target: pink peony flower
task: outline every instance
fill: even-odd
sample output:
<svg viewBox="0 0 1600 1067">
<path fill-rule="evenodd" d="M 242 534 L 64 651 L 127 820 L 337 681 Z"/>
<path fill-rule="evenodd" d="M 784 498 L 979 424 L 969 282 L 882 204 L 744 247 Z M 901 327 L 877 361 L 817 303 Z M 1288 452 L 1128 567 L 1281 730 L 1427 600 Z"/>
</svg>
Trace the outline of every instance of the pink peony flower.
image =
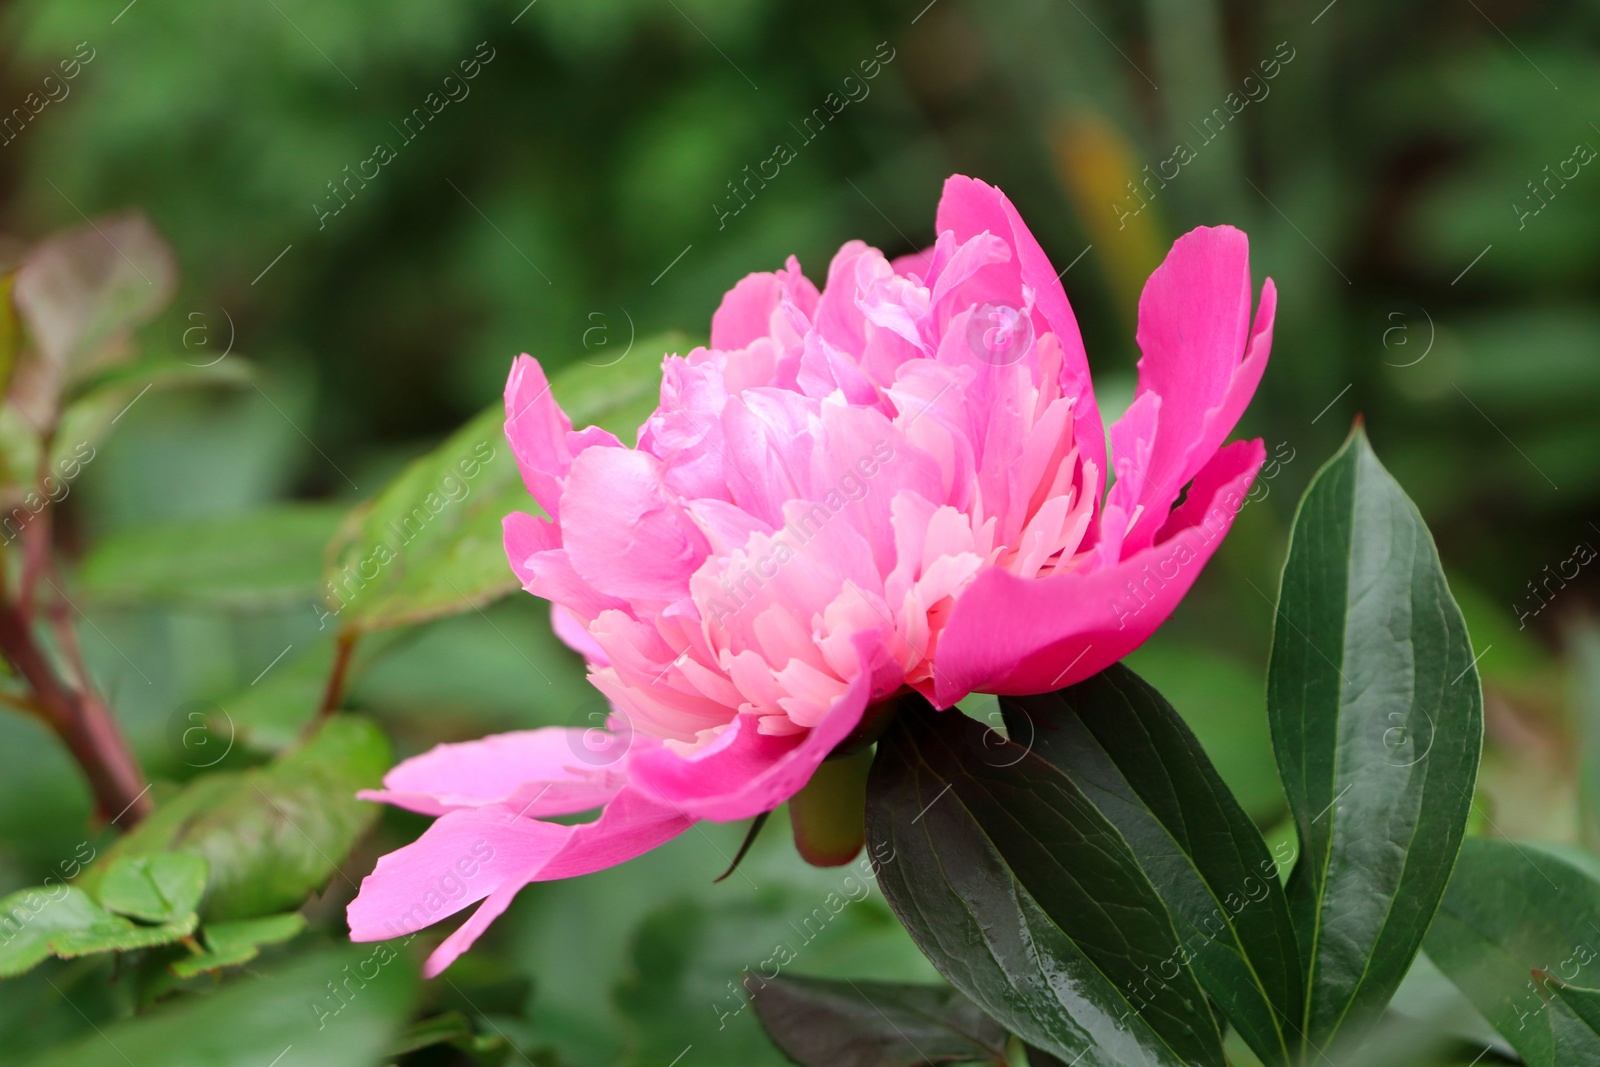
<svg viewBox="0 0 1600 1067">
<path fill-rule="evenodd" d="M 960 175 L 946 182 L 932 249 L 894 261 L 857 240 L 838 251 L 820 293 L 791 258 L 781 272 L 749 275 L 728 293 L 712 319 L 711 346 L 665 359 L 660 403 L 631 449 L 598 427 L 573 431 L 536 360 L 520 356 L 506 385 L 507 435 L 533 498 L 548 518 L 514 512 L 503 524 L 510 563 L 528 591 L 553 601 L 556 631 L 588 660 L 592 680 L 614 707 L 608 732 L 550 727 L 440 747 L 397 766 L 370 798 L 439 817 L 418 841 L 382 858 L 347 913 L 356 941 L 407 934 L 481 900 L 483 904 L 429 959 L 430 976 L 452 963 L 527 883 L 588 873 L 639 856 L 702 820 L 741 820 L 773 809 L 795 794 L 875 704 L 909 687 L 944 709 L 974 691 L 1019 695 L 1057 689 L 1095 673 L 1135 649 L 1171 613 L 1227 530 L 1265 456 L 1259 440 L 1222 445 L 1255 390 L 1268 358 L 1276 292 L 1269 278 L 1253 325 L 1247 238 L 1233 227 L 1200 228 L 1182 237 L 1145 287 L 1139 310 L 1140 378 L 1134 403 L 1105 435 L 1077 325 L 1056 272 L 1004 194 Z M 544 818 L 598 808 L 596 821 L 564 826 Z"/>
</svg>

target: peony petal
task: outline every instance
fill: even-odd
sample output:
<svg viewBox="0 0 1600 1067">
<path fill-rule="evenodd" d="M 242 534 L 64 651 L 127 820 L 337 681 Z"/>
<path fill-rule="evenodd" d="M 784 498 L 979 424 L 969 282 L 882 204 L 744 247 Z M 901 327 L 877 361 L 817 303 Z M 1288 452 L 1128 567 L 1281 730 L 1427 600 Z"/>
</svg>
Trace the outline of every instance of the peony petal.
<svg viewBox="0 0 1600 1067">
<path fill-rule="evenodd" d="M 1127 540 L 1130 551 L 1148 547 L 1177 494 L 1211 458 L 1233 428 L 1259 382 L 1268 357 L 1275 306 L 1275 286 L 1267 280 L 1254 330 L 1249 329 L 1252 295 L 1246 235 L 1232 227 L 1199 228 L 1181 237 L 1147 284 L 1140 300 L 1138 342 L 1143 353 L 1139 366 L 1138 395 L 1153 392 L 1162 397 L 1159 423 L 1152 446 L 1141 502 L 1145 510 Z"/>
<path fill-rule="evenodd" d="M 1225 536 L 1265 455 L 1260 440 L 1236 442 L 1220 451 L 1196 478 L 1185 503 L 1173 516 L 1169 536 L 1160 543 L 1101 570 L 1028 580 L 994 568 L 983 573 L 960 595 L 938 646 L 935 671 L 937 703 L 946 708 L 972 691 L 1025 694 L 1053 691 L 1097 672 L 1137 648 L 1168 617 Z"/>
<path fill-rule="evenodd" d="M 1064 395 L 1077 398 L 1076 440 L 1082 455 L 1102 470 L 1106 469 L 1103 425 L 1093 391 L 1087 358 L 1080 331 L 1057 272 L 1009 199 L 999 189 L 972 178 L 958 175 L 947 178 L 937 213 L 937 231 L 951 230 L 960 241 L 986 230 L 1006 238 L 1013 251 L 1019 286 L 1032 291 L 1035 308 L 1062 345 L 1061 381 Z"/>
<path fill-rule="evenodd" d="M 627 788 L 612 801 L 596 821 L 574 826 L 559 826 L 527 820 L 519 820 L 541 828 L 540 834 L 561 831 L 561 842 L 552 854 L 528 853 L 529 862 L 520 873 L 497 886 L 477 911 L 430 955 L 423 972 L 425 977 L 436 977 L 468 949 L 495 918 L 502 914 L 517 891 L 530 882 L 580 876 L 624 863 L 673 839 L 695 823 L 675 808 L 653 801 Z"/>
<path fill-rule="evenodd" d="M 514 363 L 505 389 L 506 435 L 525 483 L 536 501 L 553 518 L 557 517 L 561 483 L 572 458 L 566 441 L 572 425 L 551 394 L 549 382 L 537 360 L 523 353 Z"/>
<path fill-rule="evenodd" d="M 687 595 L 689 578 L 710 550 L 707 541 L 671 497 L 661 480 L 662 463 L 650 454 L 625 449 L 597 448 L 585 451 L 573 460 L 566 488 L 561 497 L 563 542 L 575 571 L 599 592 L 618 598 L 669 602 Z"/>
<path fill-rule="evenodd" d="M 859 723 L 872 691 L 872 673 L 864 669 L 856 671 L 846 690 L 834 699 L 816 727 L 802 735 L 774 736 L 759 732 L 759 716 L 741 714 L 713 745 L 684 758 L 665 748 L 638 754 L 629 765 L 633 783 L 639 790 L 696 818 L 732 821 L 771 811 L 803 787 L 814 770 Z M 874 644 L 877 634 L 853 634 L 859 653 Z"/>
<path fill-rule="evenodd" d="M 363 791 L 357 795 L 425 814 L 440 815 L 452 810 L 510 803 L 533 816 L 565 814 L 599 808 L 622 787 L 621 774 L 595 763 L 584 743 L 585 729 L 553 727 L 493 735 L 475 741 L 441 744 L 396 766 L 384 777 L 384 789 Z"/>
<path fill-rule="evenodd" d="M 551 620 L 553 633 L 571 649 L 583 657 L 587 663 L 601 667 L 609 666 L 609 659 L 599 644 L 590 634 L 582 619 L 569 608 L 553 603 L 551 607 Z"/>
<path fill-rule="evenodd" d="M 727 293 L 712 318 L 711 347 L 726 352 L 745 348 L 754 342 L 767 337 L 773 331 L 772 316 L 787 299 L 804 315 L 809 316 L 816 308 L 818 297 L 817 288 L 801 273 L 797 259 L 790 256 L 782 272 L 751 273 L 744 278 Z"/>
<path fill-rule="evenodd" d="M 513 892 L 525 882 L 525 872 L 535 870 L 556 855 L 572 834 L 572 828 L 528 819 L 516 819 L 514 811 L 499 806 L 452 811 L 438 818 L 416 841 L 380 858 L 346 911 L 353 941 L 376 941 L 406 935 L 455 913 L 509 884 Z"/>
</svg>

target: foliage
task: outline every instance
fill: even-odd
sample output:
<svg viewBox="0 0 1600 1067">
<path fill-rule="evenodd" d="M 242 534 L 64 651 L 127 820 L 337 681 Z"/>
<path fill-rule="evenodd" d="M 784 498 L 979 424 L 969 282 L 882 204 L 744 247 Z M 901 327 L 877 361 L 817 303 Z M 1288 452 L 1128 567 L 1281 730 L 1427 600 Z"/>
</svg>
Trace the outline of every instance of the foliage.
<svg viewBox="0 0 1600 1067">
<path fill-rule="evenodd" d="M 22 239 L 0 243 L 0 645 L 0 1040 L 7 1062 L 50 1064 L 732 1064 L 1020 1060 L 1018 1033 L 1033 1064 L 1118 1061 L 1378 1063 L 1402 1024 L 1452 1035 L 1403 1063 L 1585 1063 L 1598 1058 L 1595 963 L 1600 712 L 1593 602 L 1597 507 L 1600 181 L 1560 167 L 1591 143 L 1593 13 L 1580 6 L 1093 4 L 604 0 L 452 6 L 413 0 L 322 9 L 285 1 L 225 13 L 194 0 L 110 10 L 83 0 L 25 0 L 7 10 L 5 225 Z M 870 849 L 887 905 L 861 869 L 806 870 L 771 829 L 719 886 L 744 828 L 709 826 L 622 870 L 523 892 L 499 933 L 436 983 L 416 983 L 416 945 L 343 945 L 342 906 L 375 856 L 416 836 L 421 822 L 351 799 L 402 754 L 499 729 L 596 724 L 607 708 L 503 564 L 499 516 L 531 507 L 499 431 L 498 389 L 512 353 L 537 354 L 566 409 L 627 439 L 655 400 L 657 356 L 686 349 L 730 282 L 796 251 L 810 276 L 851 236 L 907 253 L 933 236 L 916 229 L 952 168 L 1003 184 L 1035 226 L 1070 290 L 1110 416 L 1132 396 L 1137 289 L 1172 237 L 1201 222 L 1240 224 L 1283 294 L 1274 364 L 1244 428 L 1280 457 L 1183 610 L 1127 664 L 1057 694 L 967 704 L 988 729 L 910 703 L 875 756 Z M 774 180 L 744 186 L 745 175 L 883 41 L 895 52 L 869 90 Z M 374 179 L 342 183 L 482 41 L 481 73 Z M 804 809 L 796 839 L 829 855 L 853 847 L 860 812 Z M 125 733 L 127 761 L 84 771 L 71 753 L 78 724 Z M 1359 436 L 1296 498 L 1359 410 L 1392 477 Z M 1177 179 L 1154 177 L 1178 140 L 1201 146 Z M 1261 97 L 1209 134 L 1247 73 Z M 1445 1009 L 1418 993 L 1436 964 Z"/>
</svg>

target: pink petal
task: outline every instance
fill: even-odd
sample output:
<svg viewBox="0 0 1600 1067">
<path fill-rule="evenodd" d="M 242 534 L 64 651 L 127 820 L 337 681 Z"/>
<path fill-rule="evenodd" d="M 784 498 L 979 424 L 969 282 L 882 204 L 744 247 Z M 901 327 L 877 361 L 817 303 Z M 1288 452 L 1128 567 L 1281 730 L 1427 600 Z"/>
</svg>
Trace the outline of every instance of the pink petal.
<svg viewBox="0 0 1600 1067">
<path fill-rule="evenodd" d="M 423 972 L 425 977 L 436 977 L 468 949 L 494 919 L 505 911 L 517 891 L 530 882 L 579 876 L 621 864 L 663 844 L 685 831 L 695 822 L 671 806 L 660 804 L 628 789 L 619 794 L 596 821 L 571 827 L 521 820 L 539 828 L 540 835 L 560 830 L 563 839 L 553 854 L 529 852 L 525 868 L 496 887 L 477 911 L 430 955 Z"/>
<path fill-rule="evenodd" d="M 406 935 L 458 912 L 509 883 L 513 892 L 525 882 L 525 871 L 536 869 L 558 853 L 573 832 L 570 827 L 517 818 L 511 809 L 491 807 L 451 811 L 435 821 L 416 841 L 380 858 L 346 911 L 353 941 L 376 941 Z"/>
<path fill-rule="evenodd" d="M 647 453 L 627 449 L 595 448 L 582 452 L 573 460 L 567 485 L 561 499 L 563 540 L 575 572 L 601 593 L 617 598 L 669 602 L 687 595 L 689 577 L 709 551 L 708 543 L 661 484 L 662 463 Z"/>
<path fill-rule="evenodd" d="M 714 743 L 685 758 L 665 748 L 637 754 L 629 765 L 632 782 L 642 791 L 694 817 L 725 821 L 744 819 L 776 808 L 804 786 L 818 765 L 858 724 L 872 691 L 872 672 L 863 669 L 856 671 L 846 690 L 834 699 L 816 727 L 803 734 L 773 736 L 759 731 L 759 715 L 740 715 Z M 859 634 L 855 636 L 858 652 L 864 651 L 876 638 L 876 634 Z"/>
<path fill-rule="evenodd" d="M 881 255 L 861 241 L 853 240 L 841 247 L 830 263 L 826 283 L 819 299 L 814 320 L 817 329 L 827 341 L 845 351 L 856 352 L 862 350 L 865 334 L 864 314 L 856 307 L 856 261 L 864 255 Z"/>
<path fill-rule="evenodd" d="M 552 630 L 561 641 L 584 658 L 587 663 L 602 667 L 609 665 L 609 659 L 599 644 L 588 631 L 583 621 L 569 608 L 553 603 L 551 607 Z"/>
<path fill-rule="evenodd" d="M 1148 282 L 1141 297 L 1138 342 L 1142 351 L 1138 394 L 1153 392 L 1162 397 L 1159 423 L 1151 451 L 1143 496 L 1144 512 L 1127 542 L 1130 551 L 1148 547 L 1178 492 L 1212 456 L 1232 430 L 1254 392 L 1267 363 L 1275 307 L 1275 288 L 1269 278 L 1265 284 L 1253 331 L 1249 328 L 1252 296 L 1246 235 L 1232 227 L 1199 228 L 1181 237 Z"/>
<path fill-rule="evenodd" d="M 505 391 L 506 435 L 525 483 L 536 501 L 552 519 L 556 517 L 561 485 L 571 458 L 566 441 L 572 425 L 551 394 L 549 383 L 539 363 L 524 353 L 514 363 Z"/>
<path fill-rule="evenodd" d="M 1077 441 L 1081 454 L 1105 471 L 1104 428 L 1094 396 L 1087 358 L 1079 329 L 1058 274 L 1011 202 L 1000 190 L 972 178 L 956 175 L 947 179 L 938 209 L 936 227 L 939 232 L 952 231 L 960 242 L 986 230 L 1007 240 L 1013 250 L 1019 283 L 1033 291 L 1036 308 L 1062 345 L 1063 357 L 1060 371 L 1063 395 L 1076 397 Z"/>
<path fill-rule="evenodd" d="M 742 349 L 770 333 L 772 316 L 786 298 L 793 301 L 802 313 L 808 315 L 815 309 L 818 295 L 814 285 L 801 274 L 797 259 L 790 257 L 783 272 L 752 273 L 744 278 L 727 293 L 712 318 L 711 348 L 727 351 Z"/>
<path fill-rule="evenodd" d="M 998 569 L 985 570 L 959 597 L 936 651 L 936 702 L 947 707 L 971 691 L 1026 694 L 1055 690 L 1097 672 L 1135 649 L 1169 616 L 1227 532 L 1265 455 L 1260 440 L 1237 442 L 1221 450 L 1196 478 L 1184 505 L 1175 512 L 1165 540 L 1108 568 L 1046 578 L 1024 579 Z"/>
<path fill-rule="evenodd" d="M 622 786 L 621 775 L 596 764 L 584 743 L 585 729 L 547 727 L 495 735 L 468 742 L 441 744 L 392 768 L 384 778 L 384 789 L 359 792 L 363 799 L 385 802 L 424 814 L 441 815 L 452 810 L 504 804 L 532 816 L 566 814 L 597 808 L 613 797 Z"/>
<path fill-rule="evenodd" d="M 565 550 L 560 547 L 560 531 L 556 524 L 522 512 L 512 512 L 504 517 L 502 524 L 505 548 L 512 570 L 526 591 L 552 601 L 552 619 L 557 636 L 593 663 L 604 666 L 604 653 L 587 633 L 586 620 L 592 620 L 603 611 L 625 609 L 628 602 L 601 594 L 576 573 Z"/>
</svg>

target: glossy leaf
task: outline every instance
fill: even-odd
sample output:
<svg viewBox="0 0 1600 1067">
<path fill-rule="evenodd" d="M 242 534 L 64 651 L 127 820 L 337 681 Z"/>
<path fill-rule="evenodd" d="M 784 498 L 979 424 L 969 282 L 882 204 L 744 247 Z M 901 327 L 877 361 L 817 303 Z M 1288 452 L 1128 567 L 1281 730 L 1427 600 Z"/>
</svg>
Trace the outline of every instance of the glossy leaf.
<svg viewBox="0 0 1600 1067">
<path fill-rule="evenodd" d="M 29 1067 L 146 1067 L 366 1067 L 379 1061 L 379 1053 L 398 1031 L 416 998 L 418 983 L 415 965 L 386 946 L 352 945 L 305 955 L 256 979 L 226 984 L 209 996 L 176 998 L 144 1014 L 98 1027 L 40 1057 Z"/>
<path fill-rule="evenodd" d="M 478 609 L 519 587 L 503 553 L 502 519 L 513 510 L 535 511 L 504 436 L 505 407 L 495 403 L 431 452 L 410 464 L 374 498 L 352 513 L 332 543 L 325 577 L 325 624 L 366 631 L 416 623 Z M 659 355 L 647 359 L 643 343 L 638 351 L 612 366 L 577 365 L 552 380 L 551 391 L 564 405 L 575 426 L 599 424 L 608 428 L 632 422 L 633 431 L 655 405 L 660 382 Z"/>
<path fill-rule="evenodd" d="M 763 1027 L 781 1051 L 803 1067 L 919 1067 L 923 1065 L 978 1062 L 1005 1064 L 1006 1031 L 963 995 L 948 987 L 847 980 L 835 981 L 801 977 L 781 977 L 763 986 L 753 1000 Z"/>
<path fill-rule="evenodd" d="M 195 913 L 206 885 L 208 865 L 203 856 L 191 852 L 176 851 L 144 857 L 124 857 L 111 862 L 98 888 L 99 902 L 108 910 L 147 922 L 160 923 L 178 920 Z"/>
<path fill-rule="evenodd" d="M 1472 838 L 1464 844 L 1454 874 L 1425 944 L 1429 956 L 1532 1067 L 1563 1067 L 1568 1062 L 1555 1057 L 1548 986 L 1535 977 L 1539 971 L 1560 983 L 1582 987 L 1600 986 L 1600 884 L 1575 865 L 1535 845 Z"/>
<path fill-rule="evenodd" d="M 1471 804 L 1482 737 L 1482 697 L 1464 622 L 1447 586 L 1431 536 L 1415 507 L 1377 459 L 1360 427 L 1313 480 L 1298 509 L 1282 581 L 1268 679 L 1268 711 L 1277 761 L 1296 824 L 1301 854 L 1288 885 L 1290 907 L 1309 975 L 1303 1027 L 1312 1045 L 1325 1047 L 1336 1034 L 1354 1040 L 1378 1018 L 1420 947 L 1456 859 Z"/>
<path fill-rule="evenodd" d="M 1302 1046 L 1296 1023 L 1305 997 L 1299 952 L 1278 873 L 1293 856 L 1274 857 L 1252 822 L 1211 765 L 1192 732 L 1162 696 L 1130 670 L 1118 665 L 1054 694 L 1000 699 L 1009 736 L 1067 774 L 1121 834 L 1169 907 L 1186 955 L 1202 985 L 1266 1064 L 1293 1062 Z"/>
<path fill-rule="evenodd" d="M 1085 1067 L 1101 1064 L 1223 1064 L 1218 1030 L 1204 995 L 1182 958 L 1183 950 L 1167 909 L 1124 838 L 1069 777 L 1039 757 L 957 712 L 936 713 L 922 701 L 909 698 L 879 747 L 868 790 L 868 838 L 883 892 L 912 937 L 944 976 L 1003 1026 L 1029 1043 Z"/>
<path fill-rule="evenodd" d="M 1549 988 L 1548 1008 L 1555 1064 L 1600 1064 L 1600 990 L 1574 987 L 1552 982 Z"/>
<path fill-rule="evenodd" d="M 343 714 L 329 719 L 311 739 L 267 766 L 240 773 L 218 772 L 199 777 L 174 797 L 162 803 L 136 829 L 116 843 L 84 876 L 83 885 L 98 892 L 106 867 L 123 857 L 145 857 L 179 849 L 197 853 L 209 860 L 210 872 L 202 913 L 208 921 L 247 919 L 296 909 L 334 875 L 344 857 L 379 814 L 374 805 L 354 799 L 356 790 L 377 786 L 391 762 L 387 741 L 373 722 Z"/>
</svg>

